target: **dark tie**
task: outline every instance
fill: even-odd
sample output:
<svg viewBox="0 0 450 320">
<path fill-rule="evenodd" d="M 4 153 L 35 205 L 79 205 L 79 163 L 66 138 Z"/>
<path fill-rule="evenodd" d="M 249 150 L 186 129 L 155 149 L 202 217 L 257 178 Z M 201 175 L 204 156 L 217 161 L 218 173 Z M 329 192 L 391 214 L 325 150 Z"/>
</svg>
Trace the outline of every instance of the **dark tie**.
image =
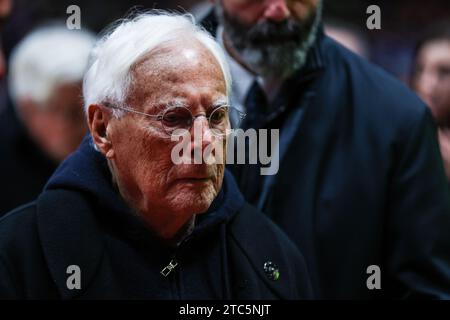
<svg viewBox="0 0 450 320">
<path fill-rule="evenodd" d="M 241 127 L 245 130 L 250 128 L 259 129 L 264 127 L 269 107 L 268 101 L 265 93 L 257 81 L 255 80 L 247 94 L 245 101 L 246 117 L 243 122 Z"/>
<path fill-rule="evenodd" d="M 267 98 L 265 93 L 256 80 L 255 80 L 247 94 L 245 101 L 246 116 L 241 126 L 242 130 L 253 129 L 261 129 L 266 127 L 267 123 L 267 118 L 269 107 Z M 261 192 L 261 187 L 260 164 L 249 164 L 249 151 L 248 138 L 245 142 L 246 148 L 245 152 L 246 158 L 246 164 L 242 165 L 236 164 L 232 166 L 228 166 L 235 176 L 241 190 L 246 200 L 253 204 L 257 204 L 258 196 Z"/>
</svg>

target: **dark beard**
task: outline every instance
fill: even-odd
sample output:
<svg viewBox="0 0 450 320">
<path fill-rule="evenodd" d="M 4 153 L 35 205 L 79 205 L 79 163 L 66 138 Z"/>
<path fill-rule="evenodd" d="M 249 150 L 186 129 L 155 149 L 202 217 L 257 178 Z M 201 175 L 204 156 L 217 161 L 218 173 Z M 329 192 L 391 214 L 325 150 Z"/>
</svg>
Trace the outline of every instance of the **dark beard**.
<svg viewBox="0 0 450 320">
<path fill-rule="evenodd" d="M 254 71 L 258 74 L 264 77 L 279 77 L 284 78 L 291 75 L 305 64 L 308 51 L 315 41 L 319 25 L 321 20 L 322 6 L 322 1 L 319 1 L 315 10 L 311 12 L 307 18 L 302 21 L 298 21 L 291 18 L 285 21 L 279 23 L 270 21 L 264 21 L 253 26 L 245 24 L 237 18 L 228 14 L 223 8 L 220 3 L 216 3 L 216 14 L 220 23 L 224 26 L 225 32 L 231 45 L 239 54 L 241 59 Z"/>
</svg>

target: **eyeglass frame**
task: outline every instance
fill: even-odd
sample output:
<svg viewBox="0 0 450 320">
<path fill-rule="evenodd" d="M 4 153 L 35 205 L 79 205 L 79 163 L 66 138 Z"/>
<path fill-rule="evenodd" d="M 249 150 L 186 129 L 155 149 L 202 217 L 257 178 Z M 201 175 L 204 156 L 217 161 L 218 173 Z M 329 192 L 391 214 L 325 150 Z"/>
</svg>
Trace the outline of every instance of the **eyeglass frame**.
<svg viewBox="0 0 450 320">
<path fill-rule="evenodd" d="M 163 120 L 164 114 L 170 110 L 177 108 L 185 108 L 191 114 L 192 118 L 192 122 L 189 128 L 184 130 L 191 130 L 194 123 L 197 118 L 201 117 L 205 117 L 208 121 L 208 125 L 211 129 L 210 122 L 210 118 L 214 111 L 218 110 L 217 109 L 226 107 L 228 109 L 232 109 L 238 112 L 239 118 L 239 123 L 246 117 L 246 113 L 228 104 L 224 104 L 215 108 L 214 109 L 209 116 L 201 114 L 201 115 L 194 116 L 188 107 L 182 106 L 171 106 L 159 112 L 158 114 L 154 115 L 142 112 L 126 107 L 122 107 L 114 105 L 110 103 L 106 102 L 101 104 L 110 109 L 116 109 L 136 114 L 152 118 L 156 118 L 160 122 Z M 170 137 L 173 134 L 169 134 L 165 128 L 164 124 L 161 124 L 163 128 L 164 133 Z M 214 134 L 214 130 L 211 130 L 216 137 L 217 136 L 222 137 L 226 135 L 226 133 L 218 135 Z M 229 118 L 230 123 L 231 125 L 231 121 Z"/>
</svg>

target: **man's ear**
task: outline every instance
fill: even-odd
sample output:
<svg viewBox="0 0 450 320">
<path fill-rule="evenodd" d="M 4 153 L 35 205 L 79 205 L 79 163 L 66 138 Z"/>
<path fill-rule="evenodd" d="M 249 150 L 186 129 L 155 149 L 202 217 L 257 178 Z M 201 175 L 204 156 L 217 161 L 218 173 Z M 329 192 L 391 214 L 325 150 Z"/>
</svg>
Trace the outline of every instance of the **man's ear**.
<svg viewBox="0 0 450 320">
<path fill-rule="evenodd" d="M 90 130 L 93 141 L 101 153 L 110 159 L 114 154 L 111 141 L 108 136 L 108 125 L 110 124 L 111 116 L 110 112 L 102 106 L 98 104 L 93 104 L 88 106 L 87 114 L 89 130 Z"/>
</svg>

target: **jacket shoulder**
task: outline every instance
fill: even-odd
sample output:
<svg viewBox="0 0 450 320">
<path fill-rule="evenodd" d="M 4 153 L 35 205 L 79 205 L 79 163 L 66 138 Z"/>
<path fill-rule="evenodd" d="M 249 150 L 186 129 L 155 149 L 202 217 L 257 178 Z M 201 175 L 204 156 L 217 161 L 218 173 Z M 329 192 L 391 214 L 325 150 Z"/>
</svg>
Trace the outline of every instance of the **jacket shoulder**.
<svg viewBox="0 0 450 320">
<path fill-rule="evenodd" d="M 235 258 L 245 260 L 251 265 L 252 271 L 258 277 L 281 299 L 310 299 L 312 296 L 312 291 L 305 261 L 301 253 L 284 232 L 262 213 L 248 203 L 247 202 L 234 218 L 230 224 L 231 232 L 232 245 L 238 253 L 235 252 Z"/>
<path fill-rule="evenodd" d="M 405 84 L 378 66 L 355 54 L 328 37 L 324 37 L 322 44 L 322 50 L 326 66 L 327 87 L 330 91 L 327 95 L 336 95 L 336 101 L 342 101 L 342 107 L 346 109 L 346 114 L 351 114 L 368 127 L 378 130 L 380 126 L 386 131 L 396 135 L 407 135 L 409 131 L 420 125 L 423 121 L 431 119 L 429 110 L 423 101 Z M 342 92 L 347 93 L 343 98 Z"/>
</svg>

